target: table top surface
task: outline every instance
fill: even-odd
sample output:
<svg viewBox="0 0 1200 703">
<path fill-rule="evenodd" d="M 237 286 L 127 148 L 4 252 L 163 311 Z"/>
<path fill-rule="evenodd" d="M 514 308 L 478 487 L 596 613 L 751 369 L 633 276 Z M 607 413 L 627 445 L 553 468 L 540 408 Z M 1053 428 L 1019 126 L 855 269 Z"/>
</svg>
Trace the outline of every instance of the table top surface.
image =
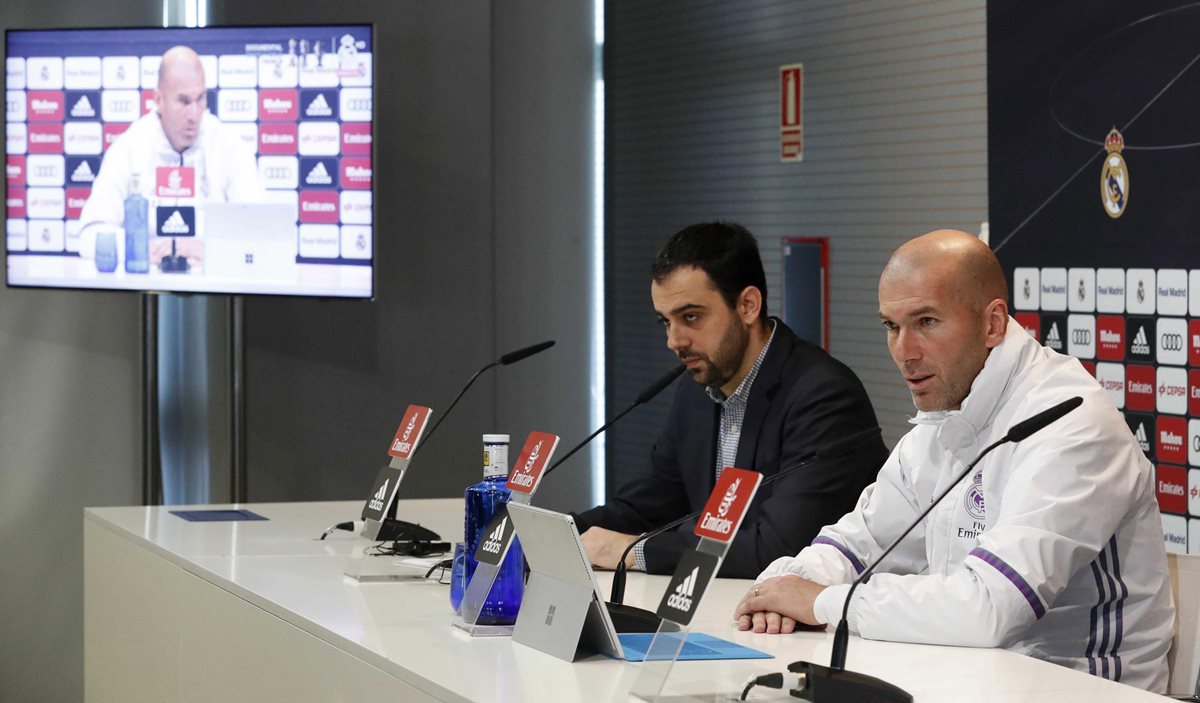
<svg viewBox="0 0 1200 703">
<path fill-rule="evenodd" d="M 594 656 L 570 664 L 502 637 L 473 638 L 454 628 L 447 587 L 432 580 L 361 584 L 342 576 L 349 562 L 372 542 L 341 530 L 321 542 L 317 539 L 328 526 L 358 517 L 362 502 L 341 502 L 152 507 L 91 508 L 84 518 L 154 552 L 191 573 L 433 695 L 452 700 L 625 700 L 641 665 Z M 1110 702 L 1162 701 L 1162 697 L 1007 651 L 872 641 L 852 637 L 846 667 L 850 670 L 871 674 L 911 692 L 917 702 L 1003 701 Z M 828 663 L 833 632 L 799 632 L 784 636 L 738 632 L 732 621 L 733 608 L 752 582 L 717 578 L 705 594 L 691 628 L 773 654 L 775 659 L 680 662 L 673 668 L 664 693 L 685 700 L 739 693 L 749 676 L 780 671 L 796 659 Z M 432 528 L 452 543 L 462 538 L 462 499 L 400 501 L 399 517 Z M 654 610 L 666 587 L 668 577 L 631 574 L 625 602 Z M 188 522 L 169 511 L 186 508 L 246 508 L 269 519 L 264 521 Z M 748 700 L 795 700 L 770 689 L 754 689 Z M 607 590 L 612 575 L 597 574 L 602 590 Z"/>
</svg>

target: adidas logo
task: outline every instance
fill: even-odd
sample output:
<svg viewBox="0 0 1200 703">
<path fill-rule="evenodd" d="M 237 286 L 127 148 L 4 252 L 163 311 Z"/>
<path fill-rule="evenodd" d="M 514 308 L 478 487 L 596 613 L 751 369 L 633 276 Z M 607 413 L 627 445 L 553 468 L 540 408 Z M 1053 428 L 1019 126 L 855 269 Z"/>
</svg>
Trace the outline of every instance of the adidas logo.
<svg viewBox="0 0 1200 703">
<path fill-rule="evenodd" d="M 325 166 L 324 162 L 318 162 L 310 171 L 306 177 L 306 185 L 332 185 L 332 178 Z"/>
<path fill-rule="evenodd" d="M 1057 350 L 1062 350 L 1062 344 L 1061 337 L 1058 330 L 1056 321 L 1051 326 L 1051 327 L 1046 336 L 1045 345 Z"/>
<path fill-rule="evenodd" d="M 670 607 L 683 612 L 690 612 L 693 605 L 693 595 L 695 583 L 698 577 L 699 566 L 692 570 L 691 574 L 682 581 L 676 588 L 674 593 L 668 598 L 667 605 Z"/>
<path fill-rule="evenodd" d="M 1144 424 L 1140 423 L 1139 424 L 1135 433 L 1135 438 L 1142 451 L 1147 453 L 1150 451 L 1150 447 L 1147 435 L 1145 431 Z"/>
<path fill-rule="evenodd" d="M 1144 326 L 1139 326 L 1138 331 L 1131 345 L 1131 353 L 1135 354 L 1148 355 L 1150 351 Z"/>
<path fill-rule="evenodd" d="M 187 224 L 184 220 L 180 211 L 176 210 L 167 219 L 163 224 L 161 228 L 161 233 L 169 235 L 188 235 L 191 231 Z"/>
<path fill-rule="evenodd" d="M 376 511 L 382 511 L 384 506 L 384 502 L 390 482 L 390 478 L 385 480 L 385 482 L 381 488 L 375 494 L 368 504 L 369 509 Z"/>
<path fill-rule="evenodd" d="M 81 161 L 73 172 L 71 177 L 74 182 L 93 182 L 95 179 L 95 175 L 87 161 Z"/>
<path fill-rule="evenodd" d="M 72 117 L 95 117 L 96 113 L 94 108 L 86 95 L 82 95 L 79 99 L 72 107 L 70 113 Z"/>
<path fill-rule="evenodd" d="M 313 117 L 325 117 L 332 116 L 332 109 L 326 99 L 324 93 L 319 93 L 315 99 L 310 102 L 305 111 L 306 116 Z"/>
<path fill-rule="evenodd" d="M 496 528 L 488 537 L 481 547 L 482 551 L 492 554 L 499 554 L 502 544 L 501 539 L 504 533 L 508 518 L 506 515 L 501 523 Z"/>
</svg>

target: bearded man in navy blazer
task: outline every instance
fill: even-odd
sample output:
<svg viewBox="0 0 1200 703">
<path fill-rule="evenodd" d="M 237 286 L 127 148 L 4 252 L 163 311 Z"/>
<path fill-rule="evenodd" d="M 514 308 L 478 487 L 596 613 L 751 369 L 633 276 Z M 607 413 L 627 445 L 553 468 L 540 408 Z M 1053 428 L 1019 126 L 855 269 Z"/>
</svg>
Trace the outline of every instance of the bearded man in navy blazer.
<svg viewBox="0 0 1200 703">
<path fill-rule="evenodd" d="M 667 335 L 667 345 L 687 367 L 693 382 L 679 382 L 666 426 L 652 450 L 650 467 L 620 488 L 612 500 L 575 517 L 591 562 L 601 567 L 614 569 L 622 552 L 642 534 L 702 508 L 722 468 L 730 466 L 758 471 L 768 477 L 808 458 L 826 445 L 877 425 L 865 388 L 851 370 L 816 346 L 800 339 L 779 319 L 767 316 L 765 275 L 755 239 L 745 228 L 729 222 L 692 225 L 675 234 L 659 253 L 651 266 L 653 304 Z M 877 433 L 833 461 L 819 461 L 789 477 L 760 488 L 723 563 L 720 576 L 754 578 L 777 557 L 794 555 L 817 535 L 818 530 L 852 509 L 862 490 L 874 480 L 888 453 Z M 655 573 L 671 573 L 683 551 L 696 545 L 692 523 L 637 545 L 626 559 L 627 567 Z"/>
</svg>

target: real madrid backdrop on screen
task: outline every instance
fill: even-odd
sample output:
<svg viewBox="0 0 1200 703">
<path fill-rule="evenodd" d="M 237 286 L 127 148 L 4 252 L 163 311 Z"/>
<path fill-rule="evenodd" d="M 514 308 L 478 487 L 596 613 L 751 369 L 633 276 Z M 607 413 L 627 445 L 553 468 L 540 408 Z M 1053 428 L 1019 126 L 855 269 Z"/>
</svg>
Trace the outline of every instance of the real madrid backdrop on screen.
<svg viewBox="0 0 1200 703">
<path fill-rule="evenodd" d="M 372 259 L 372 38 L 369 26 L 337 27 L 298 27 L 129 30 L 9 31 L 6 67 L 6 168 L 7 248 L 9 256 L 75 255 L 78 250 L 79 216 L 106 149 L 132 122 L 154 109 L 154 91 L 161 54 L 174 45 L 188 45 L 199 53 L 205 70 L 209 110 L 255 148 L 258 168 L 272 200 L 296 205 L 298 262 L 369 266 Z"/>
<path fill-rule="evenodd" d="M 1155 481 L 1168 551 L 1200 554 L 1200 118 L 1200 4 L 1180 2 L 1121 2 L 1110 0 L 1049 3 L 1021 0 L 988 4 L 989 201 L 991 241 L 1009 276 L 1015 318 L 1045 345 L 1079 358 L 1124 413 L 1130 429 L 1155 467 Z"/>
</svg>

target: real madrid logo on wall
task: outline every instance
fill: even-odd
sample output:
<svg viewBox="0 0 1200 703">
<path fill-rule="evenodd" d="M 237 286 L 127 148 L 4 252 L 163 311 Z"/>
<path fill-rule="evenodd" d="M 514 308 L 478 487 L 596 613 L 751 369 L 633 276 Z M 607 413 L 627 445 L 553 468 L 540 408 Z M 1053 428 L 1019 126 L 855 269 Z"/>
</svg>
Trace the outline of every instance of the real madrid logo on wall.
<svg viewBox="0 0 1200 703">
<path fill-rule="evenodd" d="M 1106 155 L 1104 160 L 1100 183 L 1102 202 L 1106 213 L 1112 218 L 1119 218 L 1124 212 L 1128 204 L 1130 181 L 1128 168 L 1121 154 L 1124 147 L 1123 137 L 1114 126 L 1105 140 Z"/>
</svg>

